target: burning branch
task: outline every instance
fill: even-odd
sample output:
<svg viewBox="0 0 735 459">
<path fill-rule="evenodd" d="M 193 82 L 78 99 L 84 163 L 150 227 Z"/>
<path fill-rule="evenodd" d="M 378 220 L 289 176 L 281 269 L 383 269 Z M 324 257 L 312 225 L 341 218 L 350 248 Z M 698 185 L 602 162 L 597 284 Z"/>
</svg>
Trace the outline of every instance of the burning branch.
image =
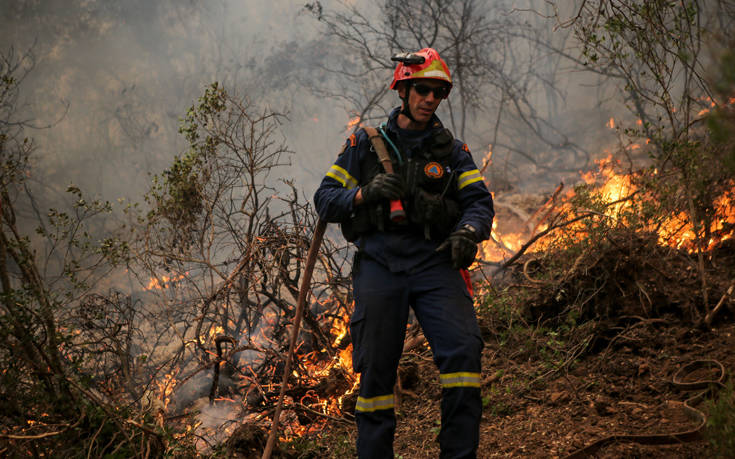
<svg viewBox="0 0 735 459">
<path fill-rule="evenodd" d="M 596 212 L 589 212 L 558 224 L 554 224 L 543 231 L 535 235 L 525 243 L 522 246 L 512 257 L 507 260 L 494 270 L 493 274 L 496 274 L 510 267 L 537 241 L 553 231 L 573 224 L 581 220 L 598 215 Z"/>
<path fill-rule="evenodd" d="M 222 335 L 215 338 L 215 343 L 217 355 L 217 359 L 214 361 L 213 366 L 214 371 L 212 384 L 209 396 L 210 405 L 212 405 L 216 396 L 219 382 L 220 369 L 220 365 L 223 360 L 222 355 L 222 343 L 229 343 L 236 347 L 237 342 L 234 338 L 227 336 L 222 336 Z"/>
<path fill-rule="evenodd" d="M 326 229 L 326 222 L 319 220 L 315 229 L 310 249 L 307 256 L 302 283 L 293 324 L 293 327 L 281 385 L 281 389 L 273 418 L 273 422 L 267 444 L 262 457 L 264 459 L 269 459 L 274 446 L 279 424 L 282 406 L 289 375 L 302 315 L 306 301 L 306 297 L 310 287 L 310 283 L 314 267 L 324 233 Z"/>
<path fill-rule="evenodd" d="M 564 183 L 562 181 L 557 187 L 550 198 L 541 206 L 537 209 L 531 217 L 525 222 L 525 226 L 529 226 L 531 234 L 535 234 L 538 229 L 548 218 L 551 214 L 554 208 L 557 199 L 564 187 Z M 537 216 L 546 208 L 548 209 L 541 219 L 536 220 Z M 535 220 L 535 224 L 531 228 L 530 224 Z"/>
</svg>

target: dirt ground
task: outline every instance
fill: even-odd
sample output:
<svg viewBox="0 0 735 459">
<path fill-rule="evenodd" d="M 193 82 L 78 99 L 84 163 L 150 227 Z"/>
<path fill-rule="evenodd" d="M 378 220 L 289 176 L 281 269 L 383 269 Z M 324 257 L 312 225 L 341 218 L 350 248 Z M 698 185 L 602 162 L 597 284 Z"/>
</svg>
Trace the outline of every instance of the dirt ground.
<svg viewBox="0 0 735 459">
<path fill-rule="evenodd" d="M 707 279 L 712 303 L 721 298 L 728 300 L 708 328 L 702 328 L 700 283 L 693 255 L 657 246 L 656 240 L 623 233 L 607 235 L 608 244 L 573 254 L 556 277 L 543 277 L 537 272 L 527 272 L 528 263 L 519 263 L 517 269 L 478 296 L 478 315 L 485 342 L 482 376 L 483 413 L 478 458 L 566 458 L 612 435 L 666 435 L 697 431 L 701 423 L 683 404 L 703 390 L 687 390 L 673 381 L 677 374 L 683 382 L 704 381 L 732 381 L 735 370 L 735 300 L 726 292 L 732 284 L 735 261 L 735 240 L 728 240 L 707 256 Z M 441 389 L 429 349 L 420 347 L 404 354 L 399 369 L 401 383 L 394 450 L 396 459 L 437 458 Z M 621 458 L 682 458 L 717 457 L 704 433 L 717 431 L 706 428 L 676 444 L 643 444 L 623 439 L 608 442 L 594 451 L 574 457 Z M 336 458 L 354 457 L 355 426 L 344 419 L 327 422 L 326 427 L 295 446 L 283 457 Z M 711 403 L 729 390 L 710 383 L 711 390 L 691 403 L 703 417 L 712 413 Z M 732 406 L 720 410 L 730 420 L 721 424 L 732 428 Z M 691 373 L 681 372 L 696 362 L 711 362 Z M 566 254 L 562 253 L 535 262 L 550 264 Z M 720 453 L 720 457 L 735 457 L 735 451 Z M 581 305 L 576 311 L 567 306 L 575 302 Z M 342 409 L 352 413 L 347 399 Z"/>
<path fill-rule="evenodd" d="M 672 377 L 683 366 L 696 360 L 717 360 L 723 365 L 728 377 L 735 369 L 735 323 L 726 323 L 708 331 L 694 331 L 666 318 L 634 322 L 600 352 L 583 357 L 566 370 L 545 377 L 538 362 L 528 358 L 522 348 L 508 357 L 500 357 L 499 343 L 489 339 L 484 350 L 483 386 L 482 391 L 484 404 L 479 453 L 480 458 L 516 457 L 562 458 L 595 441 L 613 434 L 675 433 L 692 429 L 698 425 L 680 405 L 694 394 L 671 385 Z M 408 357 L 408 367 L 418 368 L 418 377 L 403 390 L 394 447 L 397 458 L 436 458 L 440 454 L 436 437 L 439 429 L 441 388 L 438 383 L 438 373 L 425 353 Z M 643 445 L 631 442 L 610 442 L 588 458 L 678 458 L 711 457 L 707 440 L 702 440 L 674 445 Z M 342 427 L 335 429 L 354 441 L 354 428 Z M 695 375 L 707 379 L 718 379 L 718 371 L 699 370 L 711 375 Z M 706 411 L 704 402 L 696 406 Z"/>
</svg>

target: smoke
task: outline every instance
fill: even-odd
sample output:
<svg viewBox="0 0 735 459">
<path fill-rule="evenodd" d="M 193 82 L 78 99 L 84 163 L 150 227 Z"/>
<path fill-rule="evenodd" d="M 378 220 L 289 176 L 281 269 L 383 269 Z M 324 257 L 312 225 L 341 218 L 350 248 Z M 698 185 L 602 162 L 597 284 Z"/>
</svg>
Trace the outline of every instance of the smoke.
<svg viewBox="0 0 735 459">
<path fill-rule="evenodd" d="M 220 81 L 229 91 L 243 94 L 259 106 L 287 114 L 289 121 L 281 130 L 294 153 L 292 170 L 281 175 L 294 177 L 304 188 L 313 190 L 328 162 L 314 166 L 314 158 L 325 157 L 331 160 L 341 141 L 348 114 L 320 102 L 301 84 L 310 78 L 319 59 L 320 35 L 311 18 L 301 13 L 300 1 L 238 2 L 228 0 L 193 3 L 170 1 L 91 2 L 31 1 L 4 2 L 0 24 L 2 42 L 20 51 L 31 50 L 36 66 L 23 83 L 23 117 L 44 128 L 29 133 L 37 143 L 35 181 L 51 198 L 71 183 L 111 201 L 119 197 L 138 200 L 150 182 L 150 175 L 161 172 L 175 156 L 185 151 L 184 139 L 178 134 L 179 121 L 211 81 Z"/>
<path fill-rule="evenodd" d="M 268 2 L 213 0 L 206 2 L 149 1 L 48 1 L 4 1 L 0 23 L 2 42 L 21 50 L 31 49 L 35 57 L 35 68 L 23 85 L 25 117 L 46 128 L 31 133 L 38 145 L 35 182 L 47 191 L 50 201 L 71 183 L 106 199 L 139 199 L 150 183 L 150 175 L 158 173 L 187 148 L 178 131 L 179 121 L 209 83 L 219 80 L 228 90 L 245 95 L 260 106 L 289 115 L 281 131 L 293 154 L 291 167 L 281 175 L 293 179 L 309 199 L 345 139 L 350 106 L 345 100 L 327 99 L 311 90 L 317 88 L 342 96 L 337 73 L 326 78 L 323 69 L 344 58 L 334 41 L 324 39 L 322 25 L 295 0 L 279 0 Z M 580 75 L 555 71 L 561 63 L 548 57 L 533 64 L 541 78 L 556 78 L 556 92 L 543 87 L 529 88 L 529 103 L 546 117 L 564 121 L 564 132 L 577 134 L 571 138 L 558 137 L 558 141 L 586 148 L 609 116 L 595 105 L 596 98 L 576 84 Z M 483 110 L 472 121 L 466 137 L 478 163 L 488 150 L 496 100 L 479 101 Z M 496 152 L 494 169 L 529 186 L 533 181 L 551 177 L 548 168 L 540 170 L 523 158 Z M 532 149 L 522 123 L 505 129 L 504 145 L 521 150 Z M 550 21 L 528 13 L 531 28 L 546 28 L 549 41 L 556 40 Z M 519 45 L 515 66 L 534 56 Z M 499 4 L 488 10 L 492 14 L 509 14 L 509 6 Z M 337 1 L 321 2 L 325 10 L 340 5 Z M 535 151 L 543 163 L 545 152 Z M 391 75 L 386 71 L 386 85 Z"/>
<path fill-rule="evenodd" d="M 324 37 L 321 24 L 303 10 L 303 0 L 273 0 L 269 2 L 218 0 L 199 2 L 132 0 L 121 2 L 113 0 L 71 0 L 19 1 L 0 0 L 0 37 L 7 46 L 32 52 L 35 68 L 23 82 L 20 116 L 39 128 L 28 132 L 36 141 L 35 162 L 30 182 L 42 198 L 38 208 L 59 205 L 69 184 L 75 184 L 86 193 L 113 201 L 121 197 L 138 202 L 151 184 L 151 176 L 168 167 L 175 156 L 186 152 L 186 141 L 178 132 L 180 120 L 209 84 L 217 80 L 230 92 L 248 97 L 258 107 L 288 115 L 279 132 L 292 152 L 291 166 L 270 175 L 274 178 L 292 178 L 308 200 L 349 134 L 347 123 L 354 115 L 343 88 L 343 74 L 323 71 L 345 61 L 359 67 L 365 64 L 359 57 L 342 55 L 344 48 Z M 515 179 L 515 186 L 549 186 L 570 170 L 555 175 L 547 166 L 557 158 L 536 150 L 537 165 L 511 152 L 534 150 L 528 131 L 532 126 L 557 141 L 589 151 L 610 140 L 598 135 L 610 116 L 597 105 L 598 96 L 579 89 L 580 75 L 553 71 L 560 63 L 550 58 L 535 61 L 533 70 L 540 79 L 524 81 L 528 106 L 542 118 L 552 119 L 555 123 L 530 126 L 519 120 L 508 122 L 499 138 L 504 144 L 505 154 L 495 152 L 491 188 L 497 187 L 496 178 Z M 236 418 L 238 404 L 208 405 L 207 391 L 212 377 L 204 371 L 178 387 L 172 401 L 175 410 L 194 404 L 204 428 L 215 429 Z M 482 109 L 470 122 L 466 139 L 479 165 L 488 149 L 497 115 L 492 115 L 497 99 L 489 98 L 478 101 Z M 502 71 L 511 76 L 536 55 L 521 47 Z M 392 74 L 388 70 L 371 81 L 376 86 L 387 85 Z M 536 17 L 530 28 L 547 27 L 550 41 L 552 24 Z M 391 91 L 384 98 L 384 110 L 399 102 Z M 174 336 L 170 345 L 156 350 L 156 356 L 175 352 Z M 537 82 L 543 79 L 556 79 L 554 92 Z M 221 386 L 236 384 L 222 376 Z M 324 8 L 331 8 L 337 1 L 323 1 Z M 243 353 L 240 358 L 248 362 L 253 356 Z M 359 75 L 362 67 L 347 69 Z M 441 115 L 447 123 L 445 103 Z M 324 98 L 325 91 L 337 97 Z M 496 15 L 509 10 L 494 9 Z"/>
</svg>

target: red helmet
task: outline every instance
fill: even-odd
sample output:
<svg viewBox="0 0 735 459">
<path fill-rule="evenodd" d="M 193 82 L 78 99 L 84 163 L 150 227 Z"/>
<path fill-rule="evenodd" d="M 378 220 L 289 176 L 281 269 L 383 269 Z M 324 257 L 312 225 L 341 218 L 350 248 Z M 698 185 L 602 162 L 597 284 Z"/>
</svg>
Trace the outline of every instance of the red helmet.
<svg viewBox="0 0 735 459">
<path fill-rule="evenodd" d="M 406 80 L 419 79 L 434 79 L 446 82 L 451 90 L 452 84 L 451 74 L 448 67 L 435 49 L 431 48 L 424 48 L 417 52 L 413 53 L 406 53 L 393 56 L 392 60 L 398 60 L 393 79 L 389 89 L 396 89 L 398 82 Z"/>
</svg>

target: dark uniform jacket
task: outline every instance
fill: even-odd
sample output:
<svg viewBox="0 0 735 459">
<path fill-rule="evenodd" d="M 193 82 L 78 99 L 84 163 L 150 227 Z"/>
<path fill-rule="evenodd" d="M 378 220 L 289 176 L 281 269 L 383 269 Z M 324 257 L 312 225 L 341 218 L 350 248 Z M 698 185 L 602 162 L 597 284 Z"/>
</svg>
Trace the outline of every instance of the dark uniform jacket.
<svg viewBox="0 0 735 459">
<path fill-rule="evenodd" d="M 360 169 L 366 162 L 366 155 L 377 155 L 371 148 L 371 142 L 363 129 L 349 137 L 341 153 L 322 181 L 314 196 L 316 209 L 321 219 L 333 223 L 342 223 L 353 217 L 355 212 L 353 201 L 360 184 L 364 184 L 367 172 Z M 374 231 L 363 234 L 355 241 L 359 251 L 385 265 L 393 272 L 412 271 L 426 268 L 437 263 L 450 262 L 450 250 L 434 251 L 443 240 L 427 239 L 421 232 L 394 230 Z M 461 215 L 453 228 L 447 228 L 447 233 L 468 224 L 475 228 L 479 241 L 489 238 L 494 214 L 492 198 L 484 183 L 483 178 L 472 158 L 466 145 L 454 138 L 451 153 L 443 163 L 447 174 L 454 173 L 455 181 L 452 193 L 459 205 Z M 405 130 L 398 127 L 396 122 L 399 110 L 394 108 L 384 129 L 395 142 L 404 160 L 420 153 L 435 132 L 444 128 L 435 114 L 429 122 L 427 129 L 422 131 Z"/>
</svg>

